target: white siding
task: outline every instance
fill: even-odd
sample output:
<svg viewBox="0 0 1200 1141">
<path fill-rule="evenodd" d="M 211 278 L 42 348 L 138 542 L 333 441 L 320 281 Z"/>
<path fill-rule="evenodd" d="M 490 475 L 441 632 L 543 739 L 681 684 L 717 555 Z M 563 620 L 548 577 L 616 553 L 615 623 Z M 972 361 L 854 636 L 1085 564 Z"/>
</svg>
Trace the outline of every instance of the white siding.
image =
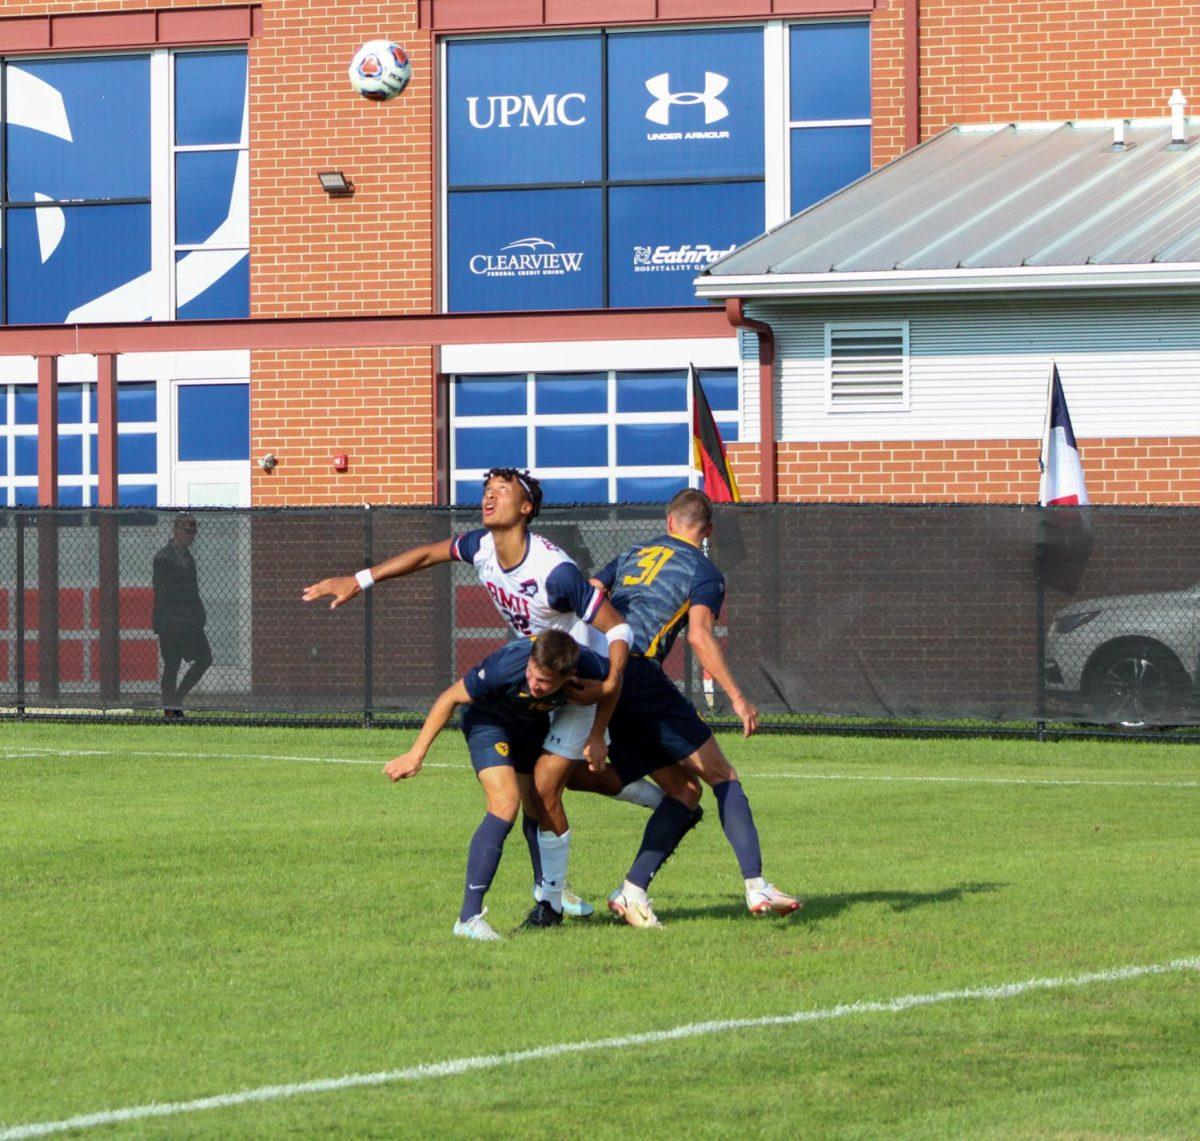
<svg viewBox="0 0 1200 1141">
<path fill-rule="evenodd" d="M 1042 430 L 1050 361 L 1057 360 L 1076 433 L 1080 437 L 1200 436 L 1200 299 L 1160 298 L 1021 301 L 977 298 L 940 302 L 848 302 L 837 305 L 762 304 L 748 308 L 751 316 L 770 323 L 776 338 L 777 433 L 780 440 L 883 440 L 1039 438 Z M 836 412 L 826 411 L 825 325 L 827 321 L 910 321 L 910 407 L 908 411 Z M 757 338 L 743 336 L 743 415 L 757 423 Z"/>
</svg>

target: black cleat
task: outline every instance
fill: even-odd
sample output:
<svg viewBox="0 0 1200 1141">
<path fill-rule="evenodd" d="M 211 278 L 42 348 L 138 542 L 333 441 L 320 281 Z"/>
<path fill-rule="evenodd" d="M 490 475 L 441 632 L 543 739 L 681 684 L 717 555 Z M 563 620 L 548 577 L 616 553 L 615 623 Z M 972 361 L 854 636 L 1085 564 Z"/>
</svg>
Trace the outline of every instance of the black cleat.
<svg viewBox="0 0 1200 1141">
<path fill-rule="evenodd" d="M 554 910 L 551 904 L 545 900 L 540 900 L 532 908 L 521 925 L 522 929 L 545 928 L 558 926 L 563 923 L 562 913 Z"/>
</svg>

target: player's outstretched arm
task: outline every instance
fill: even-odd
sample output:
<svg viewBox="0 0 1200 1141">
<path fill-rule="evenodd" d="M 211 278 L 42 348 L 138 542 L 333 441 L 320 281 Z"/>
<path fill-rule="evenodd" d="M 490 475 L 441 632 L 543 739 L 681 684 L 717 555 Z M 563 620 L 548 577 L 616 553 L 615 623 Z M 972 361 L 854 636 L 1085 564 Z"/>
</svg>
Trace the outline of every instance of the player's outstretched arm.
<svg viewBox="0 0 1200 1141">
<path fill-rule="evenodd" d="M 758 711 L 742 692 L 734 679 L 714 631 L 715 621 L 713 611 L 707 606 L 695 605 L 689 610 L 688 641 L 704 670 L 708 672 L 729 697 L 734 711 L 743 724 L 743 736 L 748 737 L 758 729 Z"/>
<path fill-rule="evenodd" d="M 391 558 L 370 569 L 370 581 L 375 583 L 391 578 L 400 577 L 451 560 L 451 539 L 416 547 Z M 362 592 L 363 588 L 356 574 L 326 578 L 305 588 L 303 595 L 303 601 L 310 602 L 326 597 L 333 598 L 329 608 L 335 609 Z"/>
<path fill-rule="evenodd" d="M 452 717 L 458 705 L 471 703 L 471 698 L 462 679 L 447 688 L 435 701 L 412 747 L 406 753 L 391 760 L 384 768 L 384 772 L 393 782 L 415 776 L 420 770 L 428 750 Z"/>
</svg>

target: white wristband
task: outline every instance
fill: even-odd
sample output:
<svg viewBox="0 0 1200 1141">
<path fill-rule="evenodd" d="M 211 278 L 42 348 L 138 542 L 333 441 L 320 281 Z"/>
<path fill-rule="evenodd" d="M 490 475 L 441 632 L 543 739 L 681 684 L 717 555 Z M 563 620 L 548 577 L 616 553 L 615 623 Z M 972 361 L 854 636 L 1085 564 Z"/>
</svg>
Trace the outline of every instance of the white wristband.
<svg viewBox="0 0 1200 1141">
<path fill-rule="evenodd" d="M 375 581 L 370 568 L 364 568 L 356 573 L 355 577 L 360 589 L 364 591 L 371 587 Z"/>
<path fill-rule="evenodd" d="M 610 646 L 615 641 L 622 641 L 630 645 L 632 641 L 631 629 L 627 623 L 622 623 L 606 632 L 605 635 L 607 642 Z"/>
</svg>

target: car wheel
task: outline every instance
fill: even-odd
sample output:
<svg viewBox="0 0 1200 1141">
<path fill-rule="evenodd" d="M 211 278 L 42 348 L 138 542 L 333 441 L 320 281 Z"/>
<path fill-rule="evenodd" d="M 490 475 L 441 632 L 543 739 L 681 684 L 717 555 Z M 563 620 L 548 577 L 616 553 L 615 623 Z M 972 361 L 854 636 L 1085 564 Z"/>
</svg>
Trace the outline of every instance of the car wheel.
<svg viewBox="0 0 1200 1141">
<path fill-rule="evenodd" d="M 1151 725 L 1163 725 L 1182 720 L 1189 687 L 1188 677 L 1178 660 L 1169 650 L 1153 642 L 1139 643 L 1133 642 L 1102 649 L 1088 666 L 1085 695 L 1097 720 L 1127 728 L 1139 728 Z"/>
</svg>

